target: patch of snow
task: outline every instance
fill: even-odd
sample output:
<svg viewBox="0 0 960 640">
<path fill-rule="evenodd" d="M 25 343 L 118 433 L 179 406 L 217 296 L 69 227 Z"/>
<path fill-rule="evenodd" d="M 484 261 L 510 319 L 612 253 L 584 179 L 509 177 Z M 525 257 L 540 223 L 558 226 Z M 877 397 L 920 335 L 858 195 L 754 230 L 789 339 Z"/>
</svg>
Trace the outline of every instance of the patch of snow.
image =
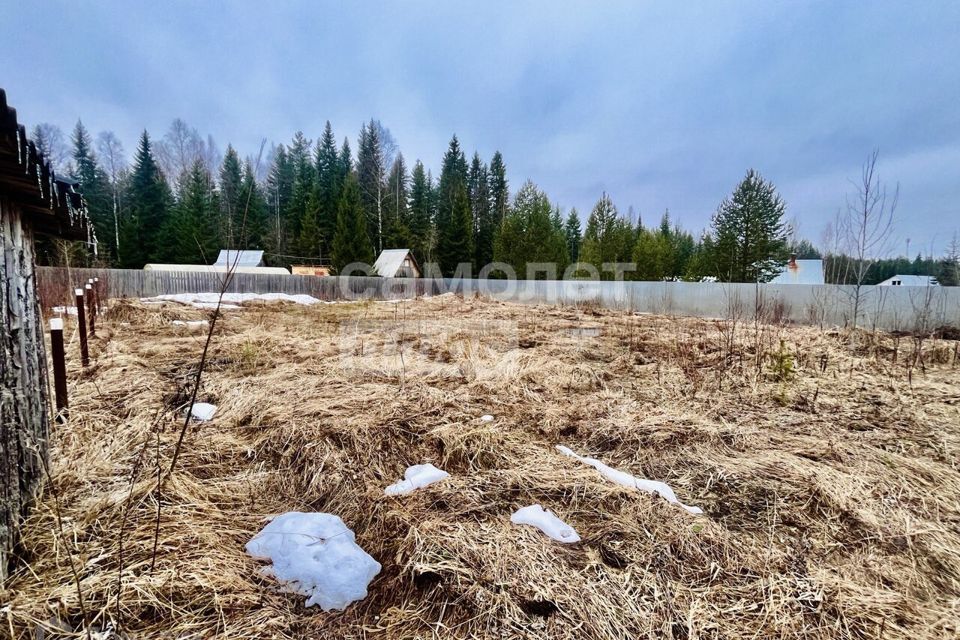
<svg viewBox="0 0 960 640">
<path fill-rule="evenodd" d="M 511 515 L 511 523 L 534 526 L 552 539 L 562 543 L 575 543 L 580 541 L 580 537 L 573 528 L 548 510 L 544 509 L 540 504 L 534 504 L 520 509 Z"/>
<path fill-rule="evenodd" d="M 178 320 L 171 321 L 171 325 L 181 326 L 185 326 L 191 328 L 195 328 L 207 325 L 209 321 L 205 320 L 190 320 L 186 321 Z"/>
<path fill-rule="evenodd" d="M 257 560 L 270 560 L 273 566 L 262 570 L 285 584 L 289 591 L 308 597 L 306 606 L 318 605 L 325 611 L 345 609 L 350 603 L 366 598 L 369 582 L 381 571 L 381 565 L 355 543 L 355 533 L 337 516 L 326 513 L 288 512 L 273 519 L 264 529 L 246 544 L 246 551 Z"/>
<path fill-rule="evenodd" d="M 77 316 L 77 306 L 56 306 L 51 308 L 54 313 Z"/>
<path fill-rule="evenodd" d="M 276 301 L 291 302 L 297 304 L 310 305 L 322 302 L 311 296 L 303 294 L 268 293 L 264 294 L 246 293 L 224 293 L 222 299 L 221 309 L 228 308 L 240 308 L 236 306 L 248 302 L 261 301 L 272 302 Z M 168 301 L 191 305 L 198 308 L 215 308 L 220 297 L 219 293 L 208 293 L 165 294 L 151 298 L 141 298 L 141 302 L 149 304 Z"/>
<path fill-rule="evenodd" d="M 563 454 L 576 459 L 583 463 L 591 466 L 598 470 L 603 476 L 612 482 L 625 487 L 638 489 L 644 491 L 658 494 L 669 502 L 679 505 L 692 514 L 700 514 L 704 512 L 700 508 L 686 505 L 680 502 L 669 485 L 662 482 L 643 479 L 638 478 L 628 473 L 610 467 L 596 459 L 580 456 L 562 444 L 555 447 Z"/>
<path fill-rule="evenodd" d="M 217 409 L 217 406 L 212 404 L 199 402 L 194 404 L 192 408 L 192 417 L 197 420 L 202 421 L 208 421 L 212 419 Z"/>
<path fill-rule="evenodd" d="M 494 416 L 487 414 L 486 414 L 482 416 L 481 415 L 480 420 L 486 422 L 491 422 L 494 420 Z"/>
<path fill-rule="evenodd" d="M 407 468 L 404 474 L 404 479 L 397 482 L 387 487 L 384 492 L 387 496 L 405 495 L 411 493 L 416 489 L 424 487 L 449 477 L 448 473 L 437 468 L 432 464 L 428 463 L 420 465 L 414 465 Z"/>
</svg>

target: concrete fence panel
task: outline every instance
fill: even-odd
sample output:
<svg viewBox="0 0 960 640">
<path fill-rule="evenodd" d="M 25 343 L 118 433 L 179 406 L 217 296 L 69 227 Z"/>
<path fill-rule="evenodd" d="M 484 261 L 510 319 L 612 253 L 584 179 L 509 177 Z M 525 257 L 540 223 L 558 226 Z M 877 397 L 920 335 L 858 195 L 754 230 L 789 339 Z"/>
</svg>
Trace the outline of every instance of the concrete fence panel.
<svg viewBox="0 0 960 640">
<path fill-rule="evenodd" d="M 907 331 L 926 330 L 946 325 L 960 327 L 960 287 L 911 287 L 832 285 L 786 285 L 733 283 L 569 281 L 443 278 L 437 279 L 384 278 L 364 276 L 332 277 L 268 274 L 234 274 L 228 286 L 228 292 L 307 294 L 322 300 L 365 299 L 392 300 L 444 294 L 482 295 L 501 300 L 531 304 L 594 305 L 633 312 L 714 318 L 752 318 L 825 326 L 853 326 L 856 308 L 856 325 L 863 328 Z M 224 275 L 216 273 L 38 267 L 37 272 L 39 294 L 46 308 L 70 303 L 72 288 L 92 277 L 98 277 L 111 298 L 133 298 L 182 293 L 218 292 Z"/>
</svg>

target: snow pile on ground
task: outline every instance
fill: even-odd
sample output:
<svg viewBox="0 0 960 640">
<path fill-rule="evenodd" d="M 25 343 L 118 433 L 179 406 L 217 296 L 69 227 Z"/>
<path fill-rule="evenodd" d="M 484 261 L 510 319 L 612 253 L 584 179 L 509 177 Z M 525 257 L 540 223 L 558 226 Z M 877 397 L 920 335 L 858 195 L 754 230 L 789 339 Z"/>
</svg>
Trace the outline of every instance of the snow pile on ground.
<svg viewBox="0 0 960 640">
<path fill-rule="evenodd" d="M 685 505 L 679 501 L 670 486 L 662 482 L 643 479 L 638 478 L 628 473 L 614 469 L 595 459 L 587 457 L 581 457 L 570 449 L 561 445 L 555 446 L 560 452 L 595 468 L 607 479 L 622 486 L 658 494 L 669 502 L 679 505 L 692 514 L 699 514 L 703 513 L 701 508 Z"/>
<path fill-rule="evenodd" d="M 432 464 L 428 463 L 420 465 L 414 465 L 407 468 L 404 474 L 404 479 L 397 482 L 387 487 L 384 493 L 388 496 L 405 495 L 411 493 L 416 489 L 424 487 L 449 477 L 448 473 L 437 468 Z"/>
<path fill-rule="evenodd" d="M 267 293 L 263 294 L 247 293 L 224 293 L 222 299 L 221 308 L 239 308 L 235 305 L 249 302 L 260 301 L 272 302 L 279 301 L 305 305 L 311 305 L 321 302 L 318 298 L 303 294 Z M 199 308 L 216 308 L 220 293 L 183 293 L 162 295 L 151 298 L 141 298 L 141 302 L 147 303 L 162 302 L 166 301 L 187 304 Z"/>
<path fill-rule="evenodd" d="M 212 419 L 217 409 L 217 406 L 209 403 L 194 403 L 192 407 L 192 417 L 197 420 L 202 421 L 208 421 Z"/>
<path fill-rule="evenodd" d="M 534 504 L 520 509 L 511 515 L 511 523 L 534 526 L 552 539 L 562 543 L 575 543 L 580 541 L 580 537 L 573 528 L 548 510 L 544 509 L 540 504 Z"/>
<path fill-rule="evenodd" d="M 185 326 L 189 328 L 197 328 L 208 324 L 208 320 L 189 320 L 185 321 L 181 320 L 174 320 L 170 323 L 176 326 Z"/>
<path fill-rule="evenodd" d="M 275 518 L 246 545 L 247 552 L 256 559 L 272 561 L 272 567 L 264 567 L 263 573 L 274 577 L 285 584 L 290 591 L 307 597 L 306 606 L 318 605 L 325 611 L 345 609 L 350 603 L 366 597 L 368 583 L 381 571 L 381 565 L 356 544 L 354 532 L 337 516 L 326 513 L 289 512 Z"/>
<path fill-rule="evenodd" d="M 77 306 L 66 306 L 68 307 L 60 306 L 56 306 L 51 308 L 54 313 L 69 315 L 77 315 Z"/>
</svg>

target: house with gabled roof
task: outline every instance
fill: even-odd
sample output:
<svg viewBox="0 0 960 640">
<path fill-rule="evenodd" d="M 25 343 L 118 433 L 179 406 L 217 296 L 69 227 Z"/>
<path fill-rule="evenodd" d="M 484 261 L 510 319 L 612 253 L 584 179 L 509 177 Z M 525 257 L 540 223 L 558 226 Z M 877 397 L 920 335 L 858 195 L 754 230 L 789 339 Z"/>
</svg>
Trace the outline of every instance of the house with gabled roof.
<svg viewBox="0 0 960 640">
<path fill-rule="evenodd" d="M 381 252 L 374 265 L 376 275 L 383 277 L 398 277 L 417 278 L 422 277 L 422 273 L 418 264 L 412 252 L 408 249 L 389 249 Z"/>
</svg>

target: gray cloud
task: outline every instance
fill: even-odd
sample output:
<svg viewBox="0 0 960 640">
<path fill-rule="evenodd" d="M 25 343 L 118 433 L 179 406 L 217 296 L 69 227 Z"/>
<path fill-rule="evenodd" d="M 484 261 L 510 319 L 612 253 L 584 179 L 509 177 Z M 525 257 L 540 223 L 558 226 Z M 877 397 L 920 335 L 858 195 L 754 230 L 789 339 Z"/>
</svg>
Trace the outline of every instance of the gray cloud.
<svg viewBox="0 0 960 640">
<path fill-rule="evenodd" d="M 284 142 L 299 128 L 316 138 L 327 118 L 353 144 L 362 121 L 375 116 L 391 129 L 409 161 L 419 157 L 435 170 L 452 132 L 487 159 L 498 148 L 504 153 L 513 186 L 533 178 L 557 203 L 587 213 L 603 189 L 626 211 L 631 204 L 649 220 L 667 209 L 689 229 L 703 229 L 715 207 L 750 166 L 775 181 L 805 234 L 815 240 L 840 205 L 869 150 L 880 147 L 882 176 L 903 188 L 897 234 L 917 247 L 941 249 L 960 221 L 960 64 L 960 6 L 954 3 L 746 2 L 670 6 L 666 3 L 488 3 L 467 8 L 457 3 L 282 3 L 267 10 L 248 3 L 119 3 L 40 5 L 0 0 L 6 18 L 0 25 L 1 84 L 25 121 L 53 121 L 67 129 L 80 116 L 92 130 L 115 129 L 130 150 L 143 127 L 158 138 L 175 116 L 248 154 L 256 151 L 261 138 Z"/>
</svg>

